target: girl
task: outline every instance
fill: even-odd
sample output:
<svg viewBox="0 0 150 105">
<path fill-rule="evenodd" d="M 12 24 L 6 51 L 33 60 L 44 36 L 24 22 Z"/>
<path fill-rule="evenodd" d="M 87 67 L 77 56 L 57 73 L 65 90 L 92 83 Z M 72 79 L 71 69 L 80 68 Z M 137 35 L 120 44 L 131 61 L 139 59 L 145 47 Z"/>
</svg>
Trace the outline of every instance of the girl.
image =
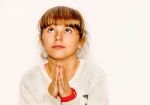
<svg viewBox="0 0 150 105">
<path fill-rule="evenodd" d="M 20 84 L 20 105 L 106 105 L 106 82 L 105 75 L 102 69 L 97 66 L 96 65 L 78 57 L 80 51 L 84 46 L 87 41 L 87 33 L 85 27 L 84 21 L 80 13 L 76 10 L 69 7 L 63 6 L 56 6 L 46 11 L 40 20 L 39 24 L 40 34 L 40 40 L 43 47 L 47 54 L 47 61 L 33 68 L 23 75 Z"/>
</svg>

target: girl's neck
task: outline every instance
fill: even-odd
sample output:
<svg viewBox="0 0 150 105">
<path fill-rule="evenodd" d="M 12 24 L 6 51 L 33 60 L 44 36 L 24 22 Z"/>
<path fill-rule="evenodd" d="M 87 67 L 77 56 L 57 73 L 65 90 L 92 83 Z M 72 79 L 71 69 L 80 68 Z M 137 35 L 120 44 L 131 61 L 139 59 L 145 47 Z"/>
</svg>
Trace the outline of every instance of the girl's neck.
<svg viewBox="0 0 150 105">
<path fill-rule="evenodd" d="M 46 64 L 47 68 L 46 66 L 47 70 L 47 72 L 51 79 L 52 78 L 53 78 L 54 71 L 57 64 L 58 63 L 62 63 L 60 64 L 64 67 L 63 68 L 68 80 L 70 80 L 74 75 L 80 62 L 77 58 L 74 57 L 66 59 L 62 59 L 56 60 L 49 57 L 48 59 L 48 63 Z"/>
</svg>

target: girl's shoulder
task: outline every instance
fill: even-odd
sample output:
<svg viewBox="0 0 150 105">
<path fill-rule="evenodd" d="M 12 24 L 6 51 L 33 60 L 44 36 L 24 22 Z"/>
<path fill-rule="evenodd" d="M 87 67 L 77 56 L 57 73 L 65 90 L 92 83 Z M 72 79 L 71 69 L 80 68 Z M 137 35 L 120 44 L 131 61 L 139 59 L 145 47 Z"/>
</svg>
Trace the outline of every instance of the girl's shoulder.
<svg viewBox="0 0 150 105">
<path fill-rule="evenodd" d="M 21 81 L 21 85 L 22 83 L 25 84 L 30 83 L 34 83 L 35 82 L 40 80 L 38 79 L 40 79 L 42 75 L 40 74 L 42 74 L 41 70 L 42 72 L 40 65 L 37 65 L 28 70 L 22 75 L 21 79 L 20 83 Z"/>
<path fill-rule="evenodd" d="M 91 81 L 97 81 L 98 82 L 103 80 L 106 79 L 106 75 L 105 72 L 102 67 L 101 67 L 96 63 L 94 61 L 86 60 L 84 62 L 84 71 L 87 72 L 88 79 Z"/>
<path fill-rule="evenodd" d="M 82 82 L 80 84 L 84 85 L 87 89 L 89 92 L 93 90 L 95 87 L 96 86 L 99 84 L 104 83 L 106 80 L 106 75 L 103 69 L 96 63 L 92 61 L 88 60 L 84 60 L 84 63 L 82 63 L 82 69 L 80 73 L 80 80 L 78 81 Z"/>
</svg>

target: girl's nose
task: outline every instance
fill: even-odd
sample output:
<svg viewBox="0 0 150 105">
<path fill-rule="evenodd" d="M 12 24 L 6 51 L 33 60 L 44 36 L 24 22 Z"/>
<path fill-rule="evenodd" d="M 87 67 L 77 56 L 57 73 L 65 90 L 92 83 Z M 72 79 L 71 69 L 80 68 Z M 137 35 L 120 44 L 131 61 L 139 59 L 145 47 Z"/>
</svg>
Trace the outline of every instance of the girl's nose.
<svg viewBox="0 0 150 105">
<path fill-rule="evenodd" d="M 56 34 L 55 41 L 61 41 L 59 42 L 63 41 L 62 33 L 61 32 L 57 32 Z"/>
</svg>

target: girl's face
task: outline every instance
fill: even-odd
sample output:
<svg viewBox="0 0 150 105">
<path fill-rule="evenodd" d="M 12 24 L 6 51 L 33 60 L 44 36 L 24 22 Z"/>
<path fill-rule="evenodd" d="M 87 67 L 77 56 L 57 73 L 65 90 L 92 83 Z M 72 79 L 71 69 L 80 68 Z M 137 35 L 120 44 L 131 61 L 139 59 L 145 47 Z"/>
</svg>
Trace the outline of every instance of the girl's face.
<svg viewBox="0 0 150 105">
<path fill-rule="evenodd" d="M 43 45 L 48 55 L 54 59 L 64 59 L 70 57 L 76 57 L 76 53 L 78 48 L 81 48 L 81 45 L 79 41 L 79 35 L 78 31 L 74 28 L 68 26 L 62 25 L 52 25 L 43 30 L 42 37 Z"/>
</svg>

